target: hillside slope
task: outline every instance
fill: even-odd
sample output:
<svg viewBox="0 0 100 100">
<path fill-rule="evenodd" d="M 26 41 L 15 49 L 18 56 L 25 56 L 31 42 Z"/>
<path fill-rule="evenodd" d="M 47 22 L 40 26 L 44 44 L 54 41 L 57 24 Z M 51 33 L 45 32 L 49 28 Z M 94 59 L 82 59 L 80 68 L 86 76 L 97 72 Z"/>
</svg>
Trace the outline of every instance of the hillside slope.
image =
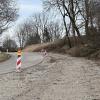
<svg viewBox="0 0 100 100">
<path fill-rule="evenodd" d="M 78 57 L 86 57 L 94 59 L 94 58 L 99 59 L 100 59 L 100 46 L 99 39 L 100 41 L 100 36 L 98 33 L 97 35 L 91 36 L 88 38 L 85 37 L 87 36 L 83 36 L 82 38 L 84 42 L 84 44 L 80 45 L 71 46 L 73 47 L 71 48 L 68 47 L 67 39 L 64 38 L 60 40 L 55 41 L 57 42 L 46 43 L 34 45 L 29 46 L 24 49 L 24 51 L 31 52 L 37 52 L 42 50 L 40 49 L 46 49 L 48 51 L 53 51 L 63 53 L 67 53 L 73 56 Z M 74 44 L 73 39 L 73 37 L 70 38 L 72 45 Z"/>
<path fill-rule="evenodd" d="M 23 51 L 28 52 L 37 52 L 42 50 L 40 49 L 46 49 L 48 51 L 55 50 L 53 49 L 61 48 L 64 44 L 64 39 L 61 39 L 54 42 L 46 43 L 32 45 L 26 47 Z"/>
</svg>

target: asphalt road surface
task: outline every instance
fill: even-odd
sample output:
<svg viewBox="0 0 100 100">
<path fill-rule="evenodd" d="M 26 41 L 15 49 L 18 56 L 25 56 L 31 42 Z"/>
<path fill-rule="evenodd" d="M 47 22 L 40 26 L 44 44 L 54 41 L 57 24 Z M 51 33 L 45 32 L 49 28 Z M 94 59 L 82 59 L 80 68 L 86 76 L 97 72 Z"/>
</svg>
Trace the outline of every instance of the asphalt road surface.
<svg viewBox="0 0 100 100">
<path fill-rule="evenodd" d="M 40 53 L 33 53 L 23 52 L 22 55 L 22 66 L 20 67 L 25 68 L 38 64 L 40 61 L 41 63 L 42 57 Z M 15 53 L 9 53 L 11 54 L 11 58 L 8 60 L 4 62 L 0 63 L 0 74 L 7 73 L 12 71 L 16 71 L 16 66 L 17 54 Z"/>
</svg>

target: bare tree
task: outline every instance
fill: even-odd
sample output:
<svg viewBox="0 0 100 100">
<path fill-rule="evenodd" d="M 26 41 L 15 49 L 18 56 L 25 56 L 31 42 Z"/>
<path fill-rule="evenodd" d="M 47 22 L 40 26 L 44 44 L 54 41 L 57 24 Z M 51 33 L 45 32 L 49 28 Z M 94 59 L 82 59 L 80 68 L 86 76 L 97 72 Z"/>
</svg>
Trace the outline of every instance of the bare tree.
<svg viewBox="0 0 100 100">
<path fill-rule="evenodd" d="M 42 43 L 44 38 L 44 36 L 43 38 L 44 34 L 43 36 L 44 30 L 47 26 L 48 21 L 48 17 L 46 13 L 42 12 L 43 13 L 38 13 L 33 15 L 33 22 L 37 30 L 37 33 L 40 35 L 41 39 Z"/>
<path fill-rule="evenodd" d="M 63 25 L 58 22 L 59 21 L 55 22 L 51 21 L 48 23 L 47 29 L 48 27 L 48 31 L 50 35 L 50 40 L 52 41 L 56 41 L 54 40 L 60 39 L 63 33 Z"/>
<path fill-rule="evenodd" d="M 44 31 L 43 36 L 43 42 L 50 42 L 51 37 L 50 36 L 50 32 L 49 34 L 48 28 L 44 27 L 44 29 L 43 33 Z"/>
<path fill-rule="evenodd" d="M 19 25 L 19 27 L 18 27 L 16 32 L 19 44 L 22 49 L 27 45 L 29 45 L 33 43 L 33 44 L 36 43 L 40 43 L 40 38 L 38 28 L 39 30 L 39 26 L 36 25 L 39 23 L 36 23 L 31 19 L 24 22 L 24 23 Z"/>
<path fill-rule="evenodd" d="M 40 35 L 41 35 L 40 32 L 40 13 L 37 13 L 33 15 L 31 20 L 29 21 L 31 21 L 34 28 L 34 33 L 36 33 Z"/>
<path fill-rule="evenodd" d="M 26 36 L 26 31 L 23 23 L 21 26 L 20 24 L 16 32 L 16 33 L 20 47 L 21 48 L 23 49 L 25 45 L 25 44 L 27 37 L 26 39 L 27 34 Z"/>
<path fill-rule="evenodd" d="M 8 28 L 11 23 L 11 22 L 15 21 L 18 16 L 17 12 L 18 10 L 16 7 L 16 5 L 14 1 L 15 0 L 0 0 L 0 34 L 4 32 L 4 31 L 8 29 Z"/>
<path fill-rule="evenodd" d="M 79 5 L 80 3 L 81 7 L 79 7 L 79 11 L 84 20 L 84 21 L 85 25 L 84 23 L 85 28 L 85 32 L 88 37 L 89 35 L 89 24 L 90 10 L 90 0 L 80 0 L 80 2 L 76 5 Z"/>
<path fill-rule="evenodd" d="M 37 34 L 29 34 L 28 36 L 28 40 L 26 42 L 26 46 L 29 45 L 41 43 L 41 40 L 39 34 L 35 33 Z"/>
<path fill-rule="evenodd" d="M 79 11 L 77 4 L 77 0 L 44 0 L 43 4 L 44 2 L 44 7 L 47 8 L 49 9 L 47 10 L 54 8 L 58 9 L 60 12 L 63 18 L 63 20 L 66 32 L 66 36 L 68 37 L 69 36 L 68 29 L 67 30 L 67 25 L 68 23 L 66 21 L 66 17 L 69 18 L 72 25 L 72 27 L 74 38 L 75 36 L 75 32 L 78 37 L 81 44 L 82 43 L 83 43 L 81 36 L 81 34 L 79 28 L 77 24 L 77 20 L 76 22 L 77 19 L 76 18 L 78 14 L 78 9 Z M 69 43 L 68 41 L 69 47 L 71 47 L 70 39 L 68 38 Z"/>
<path fill-rule="evenodd" d="M 17 45 L 15 41 L 16 40 L 12 40 L 8 35 L 4 40 L 3 43 L 3 47 L 5 50 L 9 49 L 7 50 L 11 52 L 12 51 L 16 51 L 17 49 Z"/>
<path fill-rule="evenodd" d="M 91 26 L 95 27 L 92 25 L 95 23 L 96 24 L 98 32 L 100 32 L 100 1 L 96 0 L 92 0 L 91 3 L 91 11 L 90 9 L 91 13 Z M 95 22 L 94 21 L 95 19 Z"/>
<path fill-rule="evenodd" d="M 57 8 L 58 11 L 59 9 L 61 16 L 62 14 L 64 26 L 65 28 L 66 34 L 68 41 L 69 47 L 71 47 L 71 43 L 69 38 L 69 34 L 67 29 L 66 18 L 66 13 L 63 5 L 64 5 L 65 2 L 63 0 L 63 2 L 59 0 L 44 0 L 43 5 L 44 3 L 44 8 L 48 10 L 46 11 L 53 9 L 53 8 Z"/>
</svg>

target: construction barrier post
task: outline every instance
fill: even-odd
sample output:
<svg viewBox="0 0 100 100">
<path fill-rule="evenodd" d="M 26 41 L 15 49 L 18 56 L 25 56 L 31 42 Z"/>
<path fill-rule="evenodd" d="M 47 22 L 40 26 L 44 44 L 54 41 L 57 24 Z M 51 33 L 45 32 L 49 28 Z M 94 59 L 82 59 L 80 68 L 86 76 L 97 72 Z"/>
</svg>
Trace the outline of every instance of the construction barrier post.
<svg viewBox="0 0 100 100">
<path fill-rule="evenodd" d="M 47 51 L 43 49 L 42 48 L 41 52 L 43 56 L 43 57 L 47 56 Z"/>
<path fill-rule="evenodd" d="M 16 67 L 16 71 L 19 72 L 21 71 L 21 49 L 18 49 L 17 56 L 17 60 Z"/>
</svg>

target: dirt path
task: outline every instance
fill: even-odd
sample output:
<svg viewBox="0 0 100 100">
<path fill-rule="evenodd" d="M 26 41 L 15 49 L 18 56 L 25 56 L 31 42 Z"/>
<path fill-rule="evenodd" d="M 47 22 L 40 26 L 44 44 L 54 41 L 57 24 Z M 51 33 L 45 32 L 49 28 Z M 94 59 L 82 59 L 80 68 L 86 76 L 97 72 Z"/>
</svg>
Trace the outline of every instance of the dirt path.
<svg viewBox="0 0 100 100">
<path fill-rule="evenodd" d="M 70 57 L 66 55 L 54 54 L 50 54 L 49 53 L 50 57 L 46 57 L 44 61 L 40 64 L 32 67 L 26 70 L 21 73 L 11 73 L 3 75 L 0 75 L 0 100 L 100 100 L 100 66 L 99 66 L 92 61 L 83 59 L 84 58 L 78 58 Z"/>
</svg>

